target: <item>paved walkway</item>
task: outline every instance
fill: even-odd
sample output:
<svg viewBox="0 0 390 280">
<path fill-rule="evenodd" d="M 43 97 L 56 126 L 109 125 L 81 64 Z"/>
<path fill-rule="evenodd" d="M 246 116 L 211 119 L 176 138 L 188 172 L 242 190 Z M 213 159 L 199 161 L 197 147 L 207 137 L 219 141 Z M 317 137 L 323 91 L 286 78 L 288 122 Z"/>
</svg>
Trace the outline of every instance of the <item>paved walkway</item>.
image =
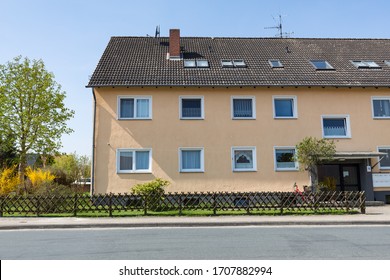
<svg viewBox="0 0 390 280">
<path fill-rule="evenodd" d="M 60 218 L 22 217 L 0 217 L 0 230 L 19 229 L 81 228 L 125 228 L 148 227 L 191 227 L 214 226 L 276 226 L 299 225 L 390 225 L 390 205 L 383 206 L 371 207 L 366 207 L 366 214 L 338 215 L 318 215 L 296 216 L 223 216 L 197 217 L 140 217 L 84 218 L 72 217 Z"/>
</svg>

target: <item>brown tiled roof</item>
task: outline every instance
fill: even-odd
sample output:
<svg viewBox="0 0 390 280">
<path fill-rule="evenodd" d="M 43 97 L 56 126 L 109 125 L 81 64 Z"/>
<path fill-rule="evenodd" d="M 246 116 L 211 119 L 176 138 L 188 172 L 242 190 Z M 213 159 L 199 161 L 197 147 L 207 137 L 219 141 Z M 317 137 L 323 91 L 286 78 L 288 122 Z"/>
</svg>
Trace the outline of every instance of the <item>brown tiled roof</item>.
<svg viewBox="0 0 390 280">
<path fill-rule="evenodd" d="M 87 87 L 122 86 L 349 86 L 353 87 L 358 86 L 390 87 L 390 66 L 383 61 L 390 60 L 390 39 L 306 39 L 284 38 L 223 38 L 181 37 L 181 44 L 183 59 L 190 59 L 203 58 L 209 60 L 210 68 L 184 68 L 182 60 L 176 61 L 167 59 L 169 38 L 133 37 L 112 37 L 97 66 Z M 221 68 L 221 59 L 244 59 L 247 68 Z M 357 69 L 350 60 L 371 60 L 377 63 L 382 69 Z M 336 69 L 332 71 L 317 70 L 310 64 L 309 60 L 326 60 Z M 285 68 L 274 69 L 268 64 L 269 59 L 279 59 Z"/>
</svg>

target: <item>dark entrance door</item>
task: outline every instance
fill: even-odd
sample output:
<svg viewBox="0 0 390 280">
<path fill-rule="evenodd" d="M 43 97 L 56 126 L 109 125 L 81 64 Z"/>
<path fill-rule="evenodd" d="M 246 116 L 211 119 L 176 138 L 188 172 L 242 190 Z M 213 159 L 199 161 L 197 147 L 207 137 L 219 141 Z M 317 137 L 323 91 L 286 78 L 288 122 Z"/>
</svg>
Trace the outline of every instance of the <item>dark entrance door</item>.
<svg viewBox="0 0 390 280">
<path fill-rule="evenodd" d="M 333 178 L 336 183 L 337 190 L 342 191 L 360 191 L 361 189 L 360 179 L 359 164 L 326 164 L 318 166 L 318 174 L 319 182 L 323 182 L 327 181 L 327 178 Z"/>
</svg>

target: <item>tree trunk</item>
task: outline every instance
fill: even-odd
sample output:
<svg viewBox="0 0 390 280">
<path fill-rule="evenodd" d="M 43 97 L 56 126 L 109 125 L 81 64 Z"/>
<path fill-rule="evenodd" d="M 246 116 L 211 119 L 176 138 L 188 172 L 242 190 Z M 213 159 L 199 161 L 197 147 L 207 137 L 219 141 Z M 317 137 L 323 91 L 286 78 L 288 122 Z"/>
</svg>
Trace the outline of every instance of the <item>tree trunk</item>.
<svg viewBox="0 0 390 280">
<path fill-rule="evenodd" d="M 27 188 L 25 180 L 25 170 L 27 166 L 27 158 L 26 153 L 22 151 L 20 155 L 19 169 L 18 167 L 18 169 L 21 186 L 23 186 L 25 193 L 26 195 L 27 193 Z"/>
<path fill-rule="evenodd" d="M 309 169 L 311 185 L 313 190 L 318 188 L 318 170 L 316 165 L 312 166 L 311 165 Z"/>
</svg>

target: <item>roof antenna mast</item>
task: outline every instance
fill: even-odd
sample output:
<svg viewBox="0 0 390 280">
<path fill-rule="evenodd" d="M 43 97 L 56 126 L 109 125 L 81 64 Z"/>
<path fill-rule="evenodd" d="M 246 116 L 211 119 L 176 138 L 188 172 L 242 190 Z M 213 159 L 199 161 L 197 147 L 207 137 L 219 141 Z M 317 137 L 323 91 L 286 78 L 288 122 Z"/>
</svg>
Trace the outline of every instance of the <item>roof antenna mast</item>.
<svg viewBox="0 0 390 280">
<path fill-rule="evenodd" d="M 157 25 L 156 27 L 155 34 L 155 38 L 160 38 L 160 25 Z"/>
<path fill-rule="evenodd" d="M 282 16 L 283 15 L 279 14 L 279 21 L 277 22 L 273 16 L 273 18 L 277 25 L 276 26 L 266 27 L 264 28 L 267 29 L 276 29 L 278 30 L 278 34 L 274 36 L 282 38 L 286 38 L 290 37 L 293 33 L 294 32 L 283 32 L 283 27 Z"/>
</svg>

